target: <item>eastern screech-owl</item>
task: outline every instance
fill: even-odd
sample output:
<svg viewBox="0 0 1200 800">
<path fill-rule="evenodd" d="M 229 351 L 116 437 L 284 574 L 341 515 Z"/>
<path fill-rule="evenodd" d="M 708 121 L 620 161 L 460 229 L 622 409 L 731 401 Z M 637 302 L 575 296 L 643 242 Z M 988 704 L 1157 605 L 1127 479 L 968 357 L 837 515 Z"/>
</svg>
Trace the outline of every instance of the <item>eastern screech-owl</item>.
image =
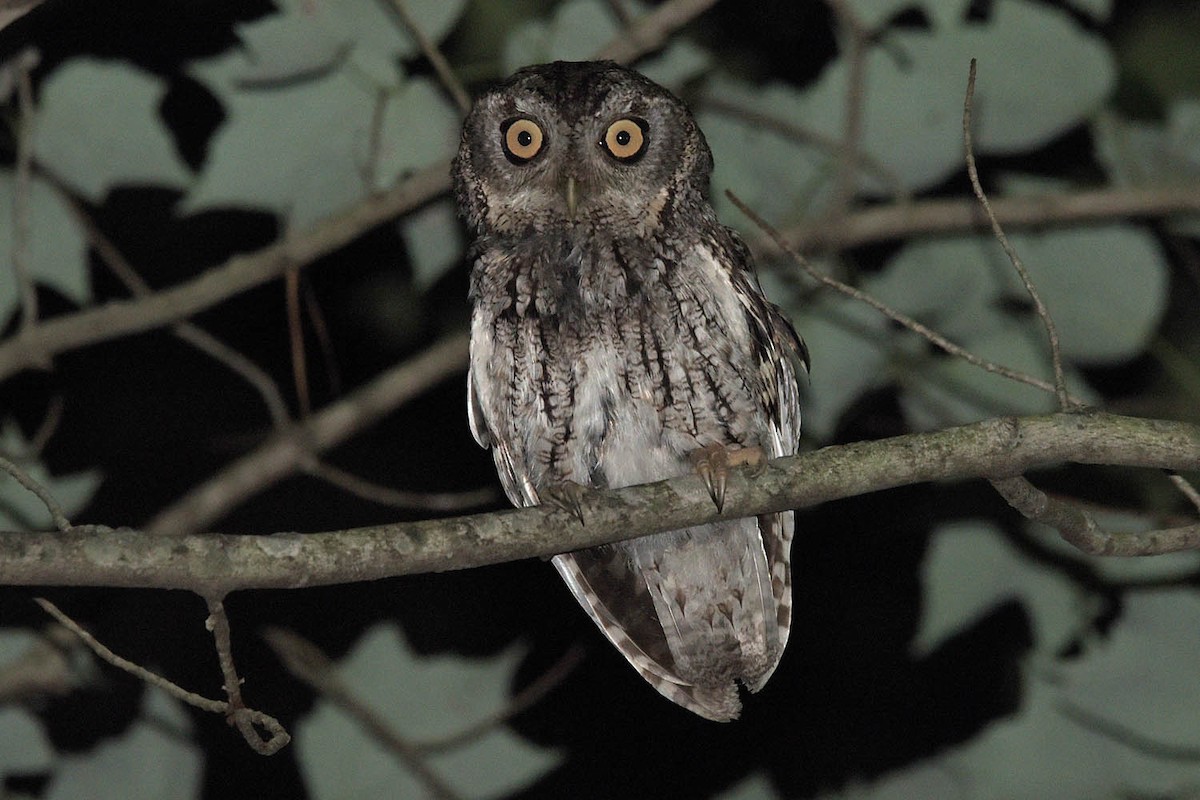
<svg viewBox="0 0 1200 800">
<path fill-rule="evenodd" d="M 721 473 L 723 455 L 754 451 L 769 458 L 795 453 L 800 427 L 797 374 L 808 367 L 804 345 L 780 311 L 763 297 L 744 243 L 718 222 L 707 197 L 712 161 L 708 145 L 684 103 L 642 75 L 609 62 L 556 63 L 524 69 L 478 99 L 465 124 L 453 175 L 459 209 L 476 236 L 469 293 L 474 304 L 468 384 L 469 425 L 481 446 L 491 447 L 506 494 L 516 506 L 536 505 L 572 486 L 614 488 L 673 477 L 695 470 Z M 719 522 L 559 556 L 553 563 L 594 622 L 642 676 L 666 697 L 704 717 L 725 721 L 740 713 L 737 681 L 757 692 L 773 672 L 787 640 L 791 618 L 790 546 L 794 523 L 792 512 Z"/>
</svg>

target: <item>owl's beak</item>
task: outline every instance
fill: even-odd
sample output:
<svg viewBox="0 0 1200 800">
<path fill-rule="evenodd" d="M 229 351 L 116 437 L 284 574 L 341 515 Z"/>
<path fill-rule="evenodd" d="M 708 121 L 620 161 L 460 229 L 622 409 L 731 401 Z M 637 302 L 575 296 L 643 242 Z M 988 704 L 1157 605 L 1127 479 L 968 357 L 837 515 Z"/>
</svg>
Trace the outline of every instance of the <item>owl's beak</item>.
<svg viewBox="0 0 1200 800">
<path fill-rule="evenodd" d="M 564 190 L 564 196 L 567 204 L 568 218 L 573 222 L 575 218 L 578 198 L 578 181 L 573 177 L 567 176 Z"/>
</svg>

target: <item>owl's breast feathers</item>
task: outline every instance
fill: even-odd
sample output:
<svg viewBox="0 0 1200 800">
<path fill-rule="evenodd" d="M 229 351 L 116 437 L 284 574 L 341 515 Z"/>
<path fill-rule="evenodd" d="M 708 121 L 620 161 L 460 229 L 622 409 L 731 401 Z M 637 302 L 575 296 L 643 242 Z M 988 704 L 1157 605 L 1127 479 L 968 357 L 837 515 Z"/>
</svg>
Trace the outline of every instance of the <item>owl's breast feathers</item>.
<svg viewBox="0 0 1200 800">
<path fill-rule="evenodd" d="M 714 224 L 710 234 L 651 240 L 535 234 L 518 241 L 482 241 L 472 277 L 474 308 L 469 385 L 471 426 L 480 444 L 492 447 L 502 482 L 514 505 L 538 504 L 539 490 L 569 480 L 590 486 L 618 487 L 680 475 L 690 471 L 689 453 L 710 444 L 760 446 L 769 458 L 794 453 L 800 431 L 796 373 L 807 365 L 802 343 L 776 308 L 763 298 L 743 247 L 732 233 Z M 722 522 L 555 558 L 555 565 L 592 619 L 644 677 L 669 698 L 711 719 L 732 719 L 740 709 L 735 680 L 757 691 L 773 671 L 787 639 L 791 614 L 789 549 L 793 526 L 792 513 Z"/>
</svg>

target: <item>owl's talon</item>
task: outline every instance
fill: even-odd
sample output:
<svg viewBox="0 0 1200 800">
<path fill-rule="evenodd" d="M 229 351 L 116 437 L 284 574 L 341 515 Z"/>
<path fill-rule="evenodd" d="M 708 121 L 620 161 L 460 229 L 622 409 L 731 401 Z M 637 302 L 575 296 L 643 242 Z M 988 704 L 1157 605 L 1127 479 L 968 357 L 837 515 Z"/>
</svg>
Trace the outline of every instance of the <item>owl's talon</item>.
<svg viewBox="0 0 1200 800">
<path fill-rule="evenodd" d="M 581 525 L 586 525 L 582 504 L 589 491 L 588 487 L 573 481 L 565 481 L 556 485 L 544 488 L 541 492 L 543 501 L 575 517 Z"/>
<path fill-rule="evenodd" d="M 691 457 L 695 472 L 704 482 L 709 494 L 719 513 L 723 511 L 729 464 L 729 452 L 724 445 L 709 445 L 692 452 Z"/>
</svg>

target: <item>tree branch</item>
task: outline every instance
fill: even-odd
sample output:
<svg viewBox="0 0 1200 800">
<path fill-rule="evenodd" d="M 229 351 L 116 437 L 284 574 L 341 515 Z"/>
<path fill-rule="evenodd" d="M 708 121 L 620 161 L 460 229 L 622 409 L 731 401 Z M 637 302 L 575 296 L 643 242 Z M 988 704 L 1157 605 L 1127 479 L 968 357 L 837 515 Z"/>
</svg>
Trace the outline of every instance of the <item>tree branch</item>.
<svg viewBox="0 0 1200 800">
<path fill-rule="evenodd" d="M 587 525 L 577 525 L 565 512 L 547 508 L 516 509 L 487 514 L 310 534 L 284 533 L 266 536 L 215 534 L 167 538 L 129 529 L 87 533 L 0 533 L 0 584 L 145 587 L 188 589 L 207 595 L 248 588 L 294 588 L 361 581 L 408 574 L 468 568 L 569 551 L 708 522 L 812 505 L 918 482 L 1018 475 L 1036 467 L 1069 462 L 1160 468 L 1181 471 L 1200 469 L 1200 425 L 1093 413 L 1000 418 L 946 430 L 824 448 L 816 452 L 772 461 L 761 475 L 751 478 L 738 469 L 731 475 L 724 514 L 718 515 L 700 478 L 691 475 L 657 483 L 590 494 L 583 507 Z"/>
<path fill-rule="evenodd" d="M 344 246 L 369 229 L 422 204 L 449 189 L 449 168 L 441 162 L 411 176 L 392 190 L 370 198 L 299 233 L 287 237 L 250 255 L 239 255 L 185 283 L 142 298 L 107 302 L 102 306 L 42 321 L 26 335 L 11 338 L 0 345 L 0 380 L 28 367 L 40 366 L 45 358 L 83 346 L 150 330 L 184 318 L 277 277 L 292 267 L 309 263 Z"/>
</svg>

